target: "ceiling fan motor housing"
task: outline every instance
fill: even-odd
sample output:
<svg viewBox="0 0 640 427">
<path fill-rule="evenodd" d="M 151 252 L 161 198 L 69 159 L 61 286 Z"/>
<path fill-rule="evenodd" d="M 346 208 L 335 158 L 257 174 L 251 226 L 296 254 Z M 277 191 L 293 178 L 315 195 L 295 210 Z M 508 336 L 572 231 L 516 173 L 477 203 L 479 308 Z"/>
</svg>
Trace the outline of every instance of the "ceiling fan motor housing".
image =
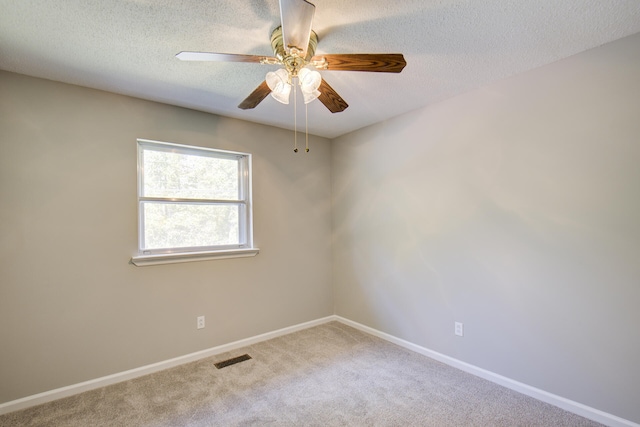
<svg viewBox="0 0 640 427">
<path fill-rule="evenodd" d="M 299 70 L 311 62 L 312 57 L 314 56 L 318 41 L 317 34 L 312 30 L 310 34 L 309 43 L 304 57 L 300 56 L 301 49 L 292 46 L 285 49 L 282 31 L 282 27 L 278 26 L 271 34 L 271 43 L 274 54 L 286 68 L 290 75 L 294 77 L 298 75 Z"/>
</svg>

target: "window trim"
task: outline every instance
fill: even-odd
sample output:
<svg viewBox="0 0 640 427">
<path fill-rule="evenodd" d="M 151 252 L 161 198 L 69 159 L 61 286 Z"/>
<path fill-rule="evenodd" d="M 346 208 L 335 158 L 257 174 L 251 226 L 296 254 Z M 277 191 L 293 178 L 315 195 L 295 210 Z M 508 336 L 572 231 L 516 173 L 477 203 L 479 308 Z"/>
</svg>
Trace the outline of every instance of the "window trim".
<svg viewBox="0 0 640 427">
<path fill-rule="evenodd" d="M 234 249 L 214 251 L 188 252 L 180 252 L 149 255 L 138 255 L 131 258 L 130 263 L 137 266 L 149 266 L 153 265 L 177 263 L 212 260 L 217 259 L 226 259 L 256 256 L 259 252 L 259 248 L 247 248 L 245 249 Z"/>
<path fill-rule="evenodd" d="M 218 259 L 223 259 L 255 256 L 260 252 L 253 245 L 252 172 L 251 153 L 246 153 L 144 139 L 137 139 L 137 199 L 138 233 L 138 253 L 131 258 L 130 263 L 139 266 Z M 143 151 L 150 147 L 158 151 L 189 153 L 220 158 L 236 157 L 239 161 L 239 175 L 240 187 L 238 200 L 190 199 L 183 199 L 141 196 L 143 192 Z M 155 249 L 151 250 L 142 248 L 144 240 L 144 220 L 141 207 L 143 202 L 154 202 L 154 201 L 174 203 L 231 204 L 236 205 L 245 212 L 240 215 L 239 232 L 239 238 L 240 244 L 236 245 L 201 247 L 186 247 Z"/>
</svg>

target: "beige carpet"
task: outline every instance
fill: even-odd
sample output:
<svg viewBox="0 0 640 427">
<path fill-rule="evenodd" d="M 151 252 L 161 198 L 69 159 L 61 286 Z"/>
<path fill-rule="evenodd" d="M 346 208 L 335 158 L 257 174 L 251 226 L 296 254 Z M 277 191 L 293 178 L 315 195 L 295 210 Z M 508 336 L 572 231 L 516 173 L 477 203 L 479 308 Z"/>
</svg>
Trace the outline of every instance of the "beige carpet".
<svg viewBox="0 0 640 427">
<path fill-rule="evenodd" d="M 337 322 L 332 322 L 221 355 L 9 414 L 0 417 L 0 426 L 311 426 L 595 426 L 599 424 L 450 367 Z M 253 359 L 217 370 L 214 363 L 246 353 Z"/>
</svg>

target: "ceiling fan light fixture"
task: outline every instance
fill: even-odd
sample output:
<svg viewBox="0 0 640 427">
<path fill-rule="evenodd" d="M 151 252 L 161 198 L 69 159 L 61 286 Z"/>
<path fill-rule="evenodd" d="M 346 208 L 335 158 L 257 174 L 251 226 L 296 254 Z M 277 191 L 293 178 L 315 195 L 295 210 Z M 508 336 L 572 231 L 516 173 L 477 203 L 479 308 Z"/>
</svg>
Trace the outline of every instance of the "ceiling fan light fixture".
<svg viewBox="0 0 640 427">
<path fill-rule="evenodd" d="M 304 100 L 304 103 L 307 104 L 316 99 L 320 96 L 321 93 L 317 90 L 312 91 L 314 92 L 308 92 L 302 91 Z"/>
<path fill-rule="evenodd" d="M 268 72 L 266 75 L 266 81 L 267 85 L 271 91 L 271 96 L 279 102 L 285 104 L 289 104 L 289 97 L 291 90 L 291 85 L 289 82 L 289 76 L 286 70 L 281 68 L 274 72 Z"/>
<path fill-rule="evenodd" d="M 300 80 L 300 83 L 303 88 L 307 87 L 311 87 L 316 90 L 320 85 L 322 79 L 320 73 L 316 71 L 313 71 L 307 68 L 303 68 L 298 72 L 298 76 Z"/>
<path fill-rule="evenodd" d="M 318 89 L 322 81 L 320 73 L 316 71 L 312 71 L 307 68 L 303 68 L 298 72 L 298 77 L 304 99 L 304 103 L 307 104 L 317 98 L 320 94 Z"/>
</svg>

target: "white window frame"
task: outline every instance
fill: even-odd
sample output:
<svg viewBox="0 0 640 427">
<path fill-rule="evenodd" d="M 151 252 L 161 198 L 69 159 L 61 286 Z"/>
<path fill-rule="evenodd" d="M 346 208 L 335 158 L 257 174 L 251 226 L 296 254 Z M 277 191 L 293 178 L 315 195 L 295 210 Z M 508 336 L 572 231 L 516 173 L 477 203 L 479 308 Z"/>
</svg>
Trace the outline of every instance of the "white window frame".
<svg viewBox="0 0 640 427">
<path fill-rule="evenodd" d="M 137 139 L 138 163 L 137 167 L 138 221 L 138 254 L 131 257 L 131 263 L 138 266 L 228 258 L 255 256 L 260 251 L 253 246 L 253 237 L 251 159 L 251 154 L 245 153 L 142 139 Z M 144 197 L 144 178 L 143 163 L 145 150 L 152 150 L 236 160 L 239 162 L 239 200 L 195 199 L 184 199 L 165 197 Z M 240 207 L 239 230 L 239 244 L 235 245 L 205 246 L 153 249 L 146 249 L 144 243 L 144 216 L 142 204 L 146 202 L 166 202 L 180 204 L 234 205 Z"/>
</svg>

